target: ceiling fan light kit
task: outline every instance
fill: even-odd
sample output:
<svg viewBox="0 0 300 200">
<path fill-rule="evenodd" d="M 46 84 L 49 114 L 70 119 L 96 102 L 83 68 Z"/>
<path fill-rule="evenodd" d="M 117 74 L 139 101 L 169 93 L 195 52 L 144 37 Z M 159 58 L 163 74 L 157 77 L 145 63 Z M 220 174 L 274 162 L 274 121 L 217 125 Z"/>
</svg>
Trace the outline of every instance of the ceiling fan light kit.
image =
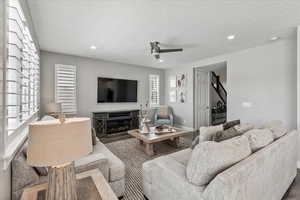
<svg viewBox="0 0 300 200">
<path fill-rule="evenodd" d="M 161 49 L 159 45 L 160 45 L 160 43 L 156 41 L 152 41 L 154 42 L 150 42 L 151 50 L 151 55 L 153 55 L 155 59 L 159 60 L 161 62 L 162 59 L 160 59 L 160 54 L 163 53 L 179 52 L 183 51 L 183 49 L 182 48 L 168 49 Z"/>
</svg>

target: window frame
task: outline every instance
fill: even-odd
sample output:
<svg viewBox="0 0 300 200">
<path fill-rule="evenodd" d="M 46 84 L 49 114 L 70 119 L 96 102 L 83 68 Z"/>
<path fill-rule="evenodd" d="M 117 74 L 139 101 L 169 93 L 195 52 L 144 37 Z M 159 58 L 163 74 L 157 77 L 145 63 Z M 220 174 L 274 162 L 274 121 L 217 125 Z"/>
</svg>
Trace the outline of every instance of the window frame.
<svg viewBox="0 0 300 200">
<path fill-rule="evenodd" d="M 150 74 L 149 77 L 149 103 L 150 107 L 155 108 L 155 107 L 159 107 L 160 105 L 160 75 L 156 74 Z M 157 89 L 157 94 L 156 101 L 158 102 L 154 103 L 152 101 L 152 96 L 153 92 L 152 83 L 153 78 L 157 78 L 157 84 L 158 82 Z"/>
<path fill-rule="evenodd" d="M 62 113 L 66 114 L 67 115 L 76 115 L 78 112 L 78 107 L 77 90 L 77 81 L 78 83 L 77 76 L 77 66 L 69 65 L 59 64 L 55 64 L 54 75 L 54 81 L 55 79 L 54 86 L 54 90 L 55 102 L 57 103 L 61 103 L 62 105 Z M 74 91 L 75 107 L 75 111 L 73 112 L 65 112 L 64 109 L 64 103 L 59 101 L 57 95 L 57 72 L 59 67 L 66 67 L 75 68 L 73 69 L 75 73 L 75 78 L 74 83 L 75 81 L 74 87 L 75 87 Z"/>
<path fill-rule="evenodd" d="M 0 136 L 0 169 L 7 169 L 20 146 L 22 144 L 26 141 L 28 134 L 29 123 L 37 120 L 38 118 L 40 107 L 40 56 L 39 47 L 36 41 L 35 35 L 32 31 L 30 21 L 28 21 L 28 14 L 26 10 L 26 5 L 21 0 L 14 0 L 18 3 L 13 7 L 11 0 L 4 0 L 0 6 L 1 6 L 4 12 L 4 23 L 0 25 L 3 27 L 0 34 L 3 35 L 4 43 L 0 48 L 3 48 L 3 53 L 0 57 L 2 60 L 2 67 L 0 71 L 2 78 L 0 81 L 2 82 L 1 102 L 2 106 L 1 107 L 0 126 L 2 134 Z M 24 66 L 24 68 L 28 73 L 28 83 L 26 86 L 28 90 L 27 98 L 28 110 L 28 116 L 22 121 L 20 117 L 16 117 L 20 122 L 15 126 L 11 132 L 8 131 L 8 104 L 8 99 L 9 93 L 11 94 L 15 93 L 16 99 L 17 97 L 16 108 L 16 116 L 22 116 L 21 115 L 21 110 L 22 98 L 22 94 L 19 90 L 22 86 L 22 80 L 16 79 L 14 84 L 8 84 L 8 70 L 14 69 L 10 67 L 12 58 L 9 53 L 9 49 L 13 45 L 18 45 L 14 43 L 10 43 L 13 31 L 10 26 L 12 20 L 21 20 L 23 28 L 22 30 L 19 26 L 19 33 L 21 34 L 28 33 L 28 37 L 27 50 L 29 50 L 29 63 L 24 64 L 20 58 L 19 62 L 20 67 Z M 25 40 L 20 40 L 17 32 L 13 32 L 23 48 L 18 49 L 21 57 L 24 56 L 23 52 Z M 12 9 L 16 9 L 17 14 L 20 19 L 10 19 Z M 13 89 L 7 87 L 10 85 L 14 85 Z M 16 90 L 15 92 L 11 92 L 12 90 Z M 32 98 L 35 101 L 31 102 Z M 17 62 L 12 65 L 15 66 Z M 35 64 L 34 61 L 38 61 Z M 16 71 L 15 73 L 20 73 Z"/>
</svg>

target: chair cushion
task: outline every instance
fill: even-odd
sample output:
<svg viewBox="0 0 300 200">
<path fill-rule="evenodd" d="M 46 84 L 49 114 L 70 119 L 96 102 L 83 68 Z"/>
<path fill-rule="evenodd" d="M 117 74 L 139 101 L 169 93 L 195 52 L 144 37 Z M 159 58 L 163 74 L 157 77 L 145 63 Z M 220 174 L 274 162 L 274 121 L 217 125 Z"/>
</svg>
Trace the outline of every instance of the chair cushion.
<svg viewBox="0 0 300 200">
<path fill-rule="evenodd" d="M 159 119 L 154 122 L 158 125 L 170 125 L 171 123 L 172 122 L 168 119 Z"/>
<path fill-rule="evenodd" d="M 158 114 L 159 118 L 169 118 L 169 107 L 166 105 L 162 105 L 159 107 Z"/>
<path fill-rule="evenodd" d="M 215 176 L 231 166 L 245 158 L 251 154 L 251 151 L 248 139 L 246 136 L 240 136 L 219 143 L 210 141 L 199 143 L 193 151 L 187 165 L 186 172 L 187 178 L 191 183 L 199 186 L 203 186 L 209 183 Z"/>
<path fill-rule="evenodd" d="M 252 152 L 254 152 L 264 147 L 273 142 L 274 138 L 273 137 L 273 133 L 268 129 L 254 129 L 245 133 L 244 135 L 247 136 L 249 141 Z"/>
<path fill-rule="evenodd" d="M 100 153 L 104 155 L 108 160 L 109 170 L 109 181 L 116 181 L 124 178 L 125 176 L 125 167 L 124 163 L 109 150 L 107 148 L 103 143 L 99 142 L 97 142 L 97 143 L 94 147 L 94 152 L 92 153 Z"/>
</svg>

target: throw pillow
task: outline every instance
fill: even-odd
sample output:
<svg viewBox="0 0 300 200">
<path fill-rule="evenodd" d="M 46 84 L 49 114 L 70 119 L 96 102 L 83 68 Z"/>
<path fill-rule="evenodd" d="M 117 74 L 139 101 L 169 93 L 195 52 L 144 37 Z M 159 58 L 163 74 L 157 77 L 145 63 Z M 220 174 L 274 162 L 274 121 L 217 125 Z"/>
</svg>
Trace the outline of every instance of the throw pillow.
<svg viewBox="0 0 300 200">
<path fill-rule="evenodd" d="M 278 127 L 283 125 L 283 122 L 279 120 L 273 120 L 271 121 L 265 122 L 261 127 L 262 129 L 267 128 Z"/>
<path fill-rule="evenodd" d="M 39 176 L 47 176 L 48 174 L 48 168 L 46 167 L 39 167 L 33 166 L 32 168 L 36 171 Z M 28 143 L 27 143 L 25 144 L 24 145 L 24 146 L 22 150 L 22 153 L 25 159 L 27 159 L 27 149 Z"/>
<path fill-rule="evenodd" d="M 92 136 L 92 142 L 93 146 L 96 145 L 98 140 L 96 134 L 95 128 L 92 128 L 91 132 Z"/>
<path fill-rule="evenodd" d="M 16 157 L 12 162 L 12 173 L 14 173 L 14 175 L 12 177 L 12 187 L 14 191 L 20 190 L 27 186 L 34 184 L 37 184 L 39 181 L 39 176 L 35 170 L 30 166 L 26 163 L 26 159 L 23 153 L 21 153 L 16 156 Z"/>
<path fill-rule="evenodd" d="M 277 139 L 283 136 L 288 132 L 287 128 L 286 128 L 282 126 L 277 126 L 279 127 L 273 127 L 269 128 L 270 130 L 273 134 L 274 139 Z"/>
<path fill-rule="evenodd" d="M 219 143 L 211 141 L 201 143 L 195 147 L 189 160 L 187 165 L 186 172 L 187 177 L 188 181 L 195 185 L 202 186 L 207 184 L 218 174 L 250 155 L 251 151 L 248 139 L 246 136 L 240 136 Z"/>
<path fill-rule="evenodd" d="M 279 120 L 274 120 L 267 122 L 262 125 L 261 128 L 263 129 L 265 128 L 270 129 L 273 134 L 274 138 L 274 139 L 278 139 L 278 138 L 283 136 L 284 135 L 288 132 L 287 127 L 286 129 L 283 125 L 283 122 Z"/>
<path fill-rule="evenodd" d="M 249 141 L 252 152 L 254 152 L 268 145 L 273 142 L 274 139 L 273 134 L 269 129 L 254 129 L 245 133 L 244 135 L 247 136 Z"/>
<path fill-rule="evenodd" d="M 217 126 L 201 127 L 200 128 L 199 142 L 212 141 L 212 137 L 219 131 L 223 131 L 223 125 L 217 125 Z"/>
<path fill-rule="evenodd" d="M 254 125 L 250 124 L 239 124 L 241 125 L 237 125 L 233 127 L 241 134 L 243 134 L 250 130 L 254 129 Z"/>
<path fill-rule="evenodd" d="M 226 130 L 233 127 L 237 125 L 240 125 L 240 120 L 232 120 L 234 121 L 225 122 L 223 125 L 224 130 Z"/>
<path fill-rule="evenodd" d="M 219 142 L 230 139 L 234 137 L 239 136 L 242 134 L 236 130 L 236 129 L 232 127 L 226 130 L 217 132 L 213 137 L 212 140 L 216 142 Z"/>
<path fill-rule="evenodd" d="M 199 136 L 197 136 L 192 142 L 191 149 L 195 149 L 193 148 L 197 147 L 195 146 L 199 144 Z"/>
</svg>

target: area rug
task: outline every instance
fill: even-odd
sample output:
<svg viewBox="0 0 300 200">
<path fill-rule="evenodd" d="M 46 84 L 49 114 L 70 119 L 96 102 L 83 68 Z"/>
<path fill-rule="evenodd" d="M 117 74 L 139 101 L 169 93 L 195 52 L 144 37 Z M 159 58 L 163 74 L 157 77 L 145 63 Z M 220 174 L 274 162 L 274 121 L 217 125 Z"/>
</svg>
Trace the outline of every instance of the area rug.
<svg viewBox="0 0 300 200">
<path fill-rule="evenodd" d="M 181 138 L 180 143 L 178 148 L 173 147 L 163 142 L 157 143 L 155 147 L 156 151 L 156 155 L 151 157 L 147 155 L 142 151 L 136 147 L 136 138 L 131 138 L 127 139 L 105 144 L 112 152 L 124 162 L 126 167 L 125 186 L 125 191 L 124 200 L 144 200 L 142 186 L 142 164 L 147 161 L 163 155 L 165 155 L 184 149 L 189 147 L 191 143 L 191 140 L 187 138 Z"/>
</svg>

